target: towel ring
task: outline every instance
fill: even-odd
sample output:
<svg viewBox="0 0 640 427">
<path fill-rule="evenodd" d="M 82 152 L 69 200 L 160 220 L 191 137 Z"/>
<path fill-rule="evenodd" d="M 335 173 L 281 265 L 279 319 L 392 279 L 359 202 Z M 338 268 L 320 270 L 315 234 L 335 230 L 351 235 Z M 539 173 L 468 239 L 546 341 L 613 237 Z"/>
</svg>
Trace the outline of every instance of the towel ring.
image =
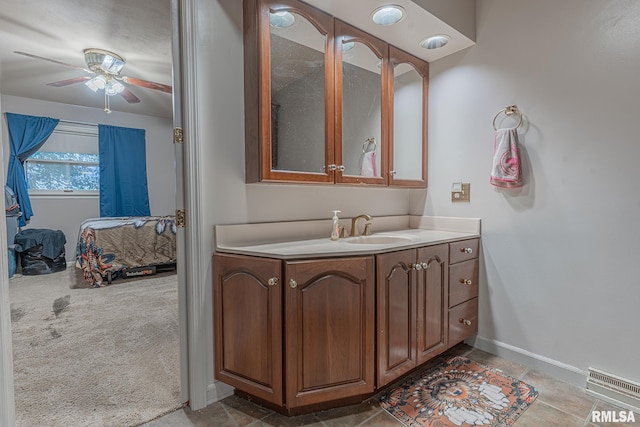
<svg viewBox="0 0 640 427">
<path fill-rule="evenodd" d="M 522 123 L 523 118 L 522 113 L 517 109 L 519 108 L 515 105 L 510 105 L 512 106 L 508 106 L 501 110 L 494 116 L 493 120 L 493 124 L 494 130 L 497 130 L 496 124 L 496 120 L 499 116 L 499 115 L 503 113 L 507 116 L 512 116 L 510 115 L 516 114 L 519 116 L 519 120 L 517 124 L 512 128 L 510 129 L 515 129 L 519 127 Z"/>
<path fill-rule="evenodd" d="M 377 146 L 376 142 L 374 137 L 369 137 L 371 138 L 367 138 L 363 144 L 363 153 L 369 152 L 371 151 L 375 151 Z M 372 143 L 373 145 L 373 149 L 369 150 L 369 148 Z"/>
</svg>

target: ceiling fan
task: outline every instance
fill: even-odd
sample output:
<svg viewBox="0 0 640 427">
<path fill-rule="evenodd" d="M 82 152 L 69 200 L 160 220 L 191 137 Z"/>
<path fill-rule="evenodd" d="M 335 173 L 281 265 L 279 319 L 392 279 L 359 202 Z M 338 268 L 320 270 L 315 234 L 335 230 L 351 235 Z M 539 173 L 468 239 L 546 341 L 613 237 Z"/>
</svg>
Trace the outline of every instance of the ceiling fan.
<svg viewBox="0 0 640 427">
<path fill-rule="evenodd" d="M 110 104 L 109 97 L 119 95 L 130 104 L 139 103 L 140 99 L 124 85 L 127 84 L 161 91 L 167 93 L 172 93 L 172 87 L 167 85 L 127 76 L 120 74 L 126 62 L 121 56 L 106 50 L 94 48 L 83 49 L 84 58 L 87 68 L 70 64 L 56 60 L 20 51 L 14 51 L 14 53 L 37 59 L 43 60 L 83 71 L 92 75 L 89 76 L 81 76 L 65 80 L 50 83 L 46 84 L 54 87 L 61 87 L 82 82 L 94 92 L 104 89 L 105 111 L 110 114 Z"/>
</svg>

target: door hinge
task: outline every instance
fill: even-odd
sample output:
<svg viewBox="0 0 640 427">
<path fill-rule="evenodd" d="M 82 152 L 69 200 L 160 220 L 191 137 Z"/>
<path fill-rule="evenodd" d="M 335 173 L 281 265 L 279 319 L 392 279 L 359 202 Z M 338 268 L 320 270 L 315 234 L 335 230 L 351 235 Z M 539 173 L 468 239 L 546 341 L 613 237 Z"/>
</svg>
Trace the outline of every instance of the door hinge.
<svg viewBox="0 0 640 427">
<path fill-rule="evenodd" d="M 185 210 L 183 209 L 178 209 L 177 211 L 176 209 L 175 221 L 176 227 L 180 228 L 184 228 L 185 226 Z"/>
<path fill-rule="evenodd" d="M 183 143 L 183 129 L 179 127 L 177 127 L 173 129 L 173 135 L 174 143 L 181 144 Z"/>
</svg>

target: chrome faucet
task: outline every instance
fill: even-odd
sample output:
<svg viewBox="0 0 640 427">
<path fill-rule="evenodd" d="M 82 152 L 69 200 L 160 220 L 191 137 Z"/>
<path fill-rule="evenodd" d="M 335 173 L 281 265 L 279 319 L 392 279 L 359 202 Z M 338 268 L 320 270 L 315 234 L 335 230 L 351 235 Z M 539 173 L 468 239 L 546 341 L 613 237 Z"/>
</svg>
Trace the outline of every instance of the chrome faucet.
<svg viewBox="0 0 640 427">
<path fill-rule="evenodd" d="M 370 215 L 366 214 L 362 214 L 353 218 L 352 219 L 350 236 L 358 236 L 360 235 L 358 230 L 357 225 L 359 219 L 364 219 L 367 221 L 371 221 L 372 217 Z M 370 234 L 370 228 L 369 226 L 365 226 L 365 232 L 367 231 L 369 232 L 364 234 Z"/>
</svg>

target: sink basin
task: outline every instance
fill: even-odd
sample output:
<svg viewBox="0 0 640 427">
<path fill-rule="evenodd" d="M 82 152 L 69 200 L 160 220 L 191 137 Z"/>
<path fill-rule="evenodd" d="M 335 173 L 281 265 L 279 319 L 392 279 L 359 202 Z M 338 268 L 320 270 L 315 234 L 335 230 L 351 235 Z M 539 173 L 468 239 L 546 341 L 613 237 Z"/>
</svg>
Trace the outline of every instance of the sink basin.
<svg viewBox="0 0 640 427">
<path fill-rule="evenodd" d="M 344 240 L 348 243 L 357 244 L 392 244 L 412 242 L 410 238 L 398 236 L 382 236 L 372 235 L 370 236 L 362 236 L 351 238 Z"/>
</svg>

